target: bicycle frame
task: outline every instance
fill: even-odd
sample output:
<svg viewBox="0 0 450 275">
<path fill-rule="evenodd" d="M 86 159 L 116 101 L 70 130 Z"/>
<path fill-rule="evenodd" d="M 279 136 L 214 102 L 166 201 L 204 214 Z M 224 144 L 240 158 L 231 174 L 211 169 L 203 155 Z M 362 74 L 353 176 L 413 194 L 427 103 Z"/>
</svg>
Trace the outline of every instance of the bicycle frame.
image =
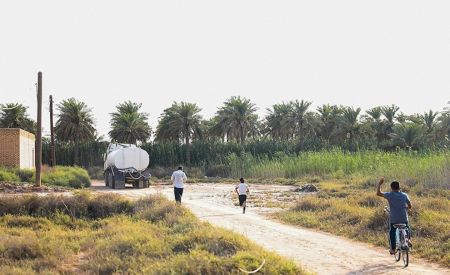
<svg viewBox="0 0 450 275">
<path fill-rule="evenodd" d="M 404 224 L 394 224 L 393 227 L 395 228 L 396 246 L 394 257 L 396 261 L 400 261 L 401 258 L 403 258 L 404 265 L 406 268 L 409 264 L 409 252 L 410 248 L 408 242 L 409 236 L 408 227 Z M 390 213 L 390 209 L 386 206 L 384 210 L 388 215 Z M 390 230 L 391 222 L 390 224 L 390 219 L 388 219 L 389 230 Z"/>
</svg>

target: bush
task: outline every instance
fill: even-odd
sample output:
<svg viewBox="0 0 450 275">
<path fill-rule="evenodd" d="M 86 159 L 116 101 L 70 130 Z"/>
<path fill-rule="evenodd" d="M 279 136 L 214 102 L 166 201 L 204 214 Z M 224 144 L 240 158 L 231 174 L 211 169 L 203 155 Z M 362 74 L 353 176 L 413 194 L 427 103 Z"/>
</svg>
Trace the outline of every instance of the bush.
<svg viewBox="0 0 450 275">
<path fill-rule="evenodd" d="M 104 171 L 103 167 L 97 166 L 93 167 L 90 167 L 87 169 L 89 176 L 91 179 L 102 180 L 104 179 Z"/>
<path fill-rule="evenodd" d="M 34 169 L 19 169 L 15 171 L 15 174 L 19 177 L 21 182 L 32 182 L 33 177 L 35 172 Z"/>
<path fill-rule="evenodd" d="M 215 228 L 208 224 L 200 222 L 189 210 L 160 196 L 150 196 L 134 202 L 115 194 L 100 195 L 96 196 L 84 190 L 76 193 L 73 197 L 63 196 L 50 196 L 0 197 L 0 274 L 7 274 L 179 274 L 239 274 L 239 268 L 254 270 L 265 258 L 266 262 L 260 274 L 305 274 L 295 264 L 255 245 L 244 237 L 227 230 Z"/>
<path fill-rule="evenodd" d="M 62 196 L 51 195 L 43 197 L 35 195 L 16 197 L 0 197 L 0 216 L 9 214 L 18 215 L 30 215 L 50 218 L 59 213 L 68 215 L 74 218 L 98 219 L 120 214 L 132 214 L 134 210 L 133 204 L 128 200 L 117 194 L 107 194 L 99 196 L 93 196 L 88 192 L 85 191 L 76 193 L 71 197 L 60 195 Z"/>
<path fill-rule="evenodd" d="M 205 176 L 210 177 L 228 177 L 228 176 L 230 173 L 230 168 L 228 165 L 224 165 L 223 164 L 219 165 L 213 165 L 208 168 L 205 172 Z"/>
<path fill-rule="evenodd" d="M 47 167 L 43 171 L 42 182 L 49 185 L 70 187 L 75 188 L 89 187 L 91 183 L 88 173 L 85 169 L 78 167 L 73 167 L 57 166 L 51 168 Z"/>
<path fill-rule="evenodd" d="M 20 179 L 15 173 L 11 171 L 6 169 L 7 168 L 0 168 L 0 181 L 11 182 L 19 182 L 20 180 Z"/>
</svg>

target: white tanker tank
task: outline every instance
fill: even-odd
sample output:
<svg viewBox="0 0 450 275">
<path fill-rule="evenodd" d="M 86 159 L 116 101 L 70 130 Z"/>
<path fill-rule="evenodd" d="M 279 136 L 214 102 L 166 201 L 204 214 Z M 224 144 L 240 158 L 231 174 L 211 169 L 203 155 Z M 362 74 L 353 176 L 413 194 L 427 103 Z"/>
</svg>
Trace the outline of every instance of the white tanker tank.
<svg viewBox="0 0 450 275">
<path fill-rule="evenodd" d="M 114 188 L 125 188 L 125 184 L 130 183 L 135 187 L 140 188 L 145 188 L 149 186 L 150 174 L 148 170 L 149 160 L 149 156 L 146 151 L 133 145 L 127 144 L 119 144 L 111 143 L 108 148 L 105 158 L 104 171 L 105 181 L 105 185 Z"/>
</svg>

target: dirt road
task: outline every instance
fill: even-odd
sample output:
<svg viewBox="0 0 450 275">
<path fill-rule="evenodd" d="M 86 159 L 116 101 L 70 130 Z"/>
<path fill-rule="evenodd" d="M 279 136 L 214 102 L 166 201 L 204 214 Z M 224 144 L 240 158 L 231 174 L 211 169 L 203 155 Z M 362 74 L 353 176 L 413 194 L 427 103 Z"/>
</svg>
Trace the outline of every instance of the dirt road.
<svg viewBox="0 0 450 275">
<path fill-rule="evenodd" d="M 328 234 L 283 224 L 269 219 L 264 214 L 268 209 L 249 206 L 246 214 L 242 214 L 240 208 L 235 206 L 232 194 L 233 186 L 225 184 L 193 184 L 186 186 L 183 198 L 183 204 L 189 207 L 199 218 L 216 226 L 227 228 L 244 235 L 267 249 L 275 251 L 281 255 L 288 257 L 309 270 L 322 274 L 450 274 L 450 271 L 417 259 L 412 255 L 410 266 L 406 269 L 399 263 L 395 263 L 392 257 L 384 250 Z M 102 187 L 102 183 L 96 182 L 92 188 L 97 192 L 115 192 L 131 198 L 138 198 L 150 194 L 161 193 L 172 199 L 174 190 L 169 186 L 158 185 L 147 189 L 135 189 L 113 190 Z M 252 195 L 257 196 L 262 193 L 281 192 L 289 191 L 290 187 L 285 186 L 251 185 Z"/>
</svg>

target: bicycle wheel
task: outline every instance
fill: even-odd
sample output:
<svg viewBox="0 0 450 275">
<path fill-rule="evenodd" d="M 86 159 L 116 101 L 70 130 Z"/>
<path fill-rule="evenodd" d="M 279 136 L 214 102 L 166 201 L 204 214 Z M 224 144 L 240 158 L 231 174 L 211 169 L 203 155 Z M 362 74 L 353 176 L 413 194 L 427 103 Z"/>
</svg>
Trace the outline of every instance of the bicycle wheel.
<svg viewBox="0 0 450 275">
<path fill-rule="evenodd" d="M 395 252 L 394 256 L 397 263 L 398 262 L 399 262 L 401 258 L 401 250 L 399 249 L 398 248 Z"/>
<path fill-rule="evenodd" d="M 406 249 L 402 251 L 402 255 L 404 266 L 405 267 L 407 267 L 409 264 L 409 249 Z"/>
</svg>

